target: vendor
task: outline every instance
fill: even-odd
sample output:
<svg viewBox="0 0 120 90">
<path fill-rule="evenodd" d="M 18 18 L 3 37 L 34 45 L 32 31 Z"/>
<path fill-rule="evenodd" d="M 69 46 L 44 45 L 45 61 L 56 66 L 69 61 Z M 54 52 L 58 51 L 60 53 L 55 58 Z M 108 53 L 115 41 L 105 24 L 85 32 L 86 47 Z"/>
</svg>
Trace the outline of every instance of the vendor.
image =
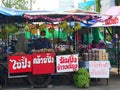
<svg viewBox="0 0 120 90">
<path fill-rule="evenodd" d="M 36 39 L 33 43 L 33 48 L 36 50 L 47 48 L 46 49 L 52 48 L 50 40 L 45 37 L 46 35 L 46 31 L 42 30 L 40 33 L 40 38 Z"/>
<path fill-rule="evenodd" d="M 15 46 L 16 55 L 17 54 L 22 54 L 27 53 L 28 49 L 28 44 L 27 46 L 28 42 L 28 41 L 25 36 L 25 33 L 21 32 L 18 36 L 17 38 L 17 42 Z"/>
<path fill-rule="evenodd" d="M 92 43 L 88 48 L 90 49 L 97 48 L 97 45 L 95 40 L 93 40 Z"/>
<path fill-rule="evenodd" d="M 105 40 L 101 40 L 101 42 L 100 40 L 97 47 L 100 49 L 106 49 L 107 46 L 106 45 L 104 41 Z"/>
</svg>

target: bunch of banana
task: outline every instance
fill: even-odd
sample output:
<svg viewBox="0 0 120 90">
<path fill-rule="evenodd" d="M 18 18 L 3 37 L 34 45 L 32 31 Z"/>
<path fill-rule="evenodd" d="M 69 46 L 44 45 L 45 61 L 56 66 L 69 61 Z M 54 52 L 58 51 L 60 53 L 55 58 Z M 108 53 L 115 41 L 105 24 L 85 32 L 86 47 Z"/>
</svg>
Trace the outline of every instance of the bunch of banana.
<svg viewBox="0 0 120 90">
<path fill-rule="evenodd" d="M 47 26 L 44 22 L 43 24 L 40 25 L 39 28 L 40 31 L 45 30 Z"/>
<path fill-rule="evenodd" d="M 74 30 L 78 30 L 81 29 L 81 24 L 77 22 L 75 22 Z"/>
<path fill-rule="evenodd" d="M 74 32 L 73 28 L 72 28 L 69 26 L 62 30 L 63 33 L 68 34 L 72 34 Z"/>
<path fill-rule="evenodd" d="M 54 27 L 51 27 L 47 30 L 51 33 L 54 33 L 55 30 Z"/>
<path fill-rule="evenodd" d="M 37 34 L 38 33 L 38 29 L 37 28 L 33 28 L 32 30 L 31 28 L 31 33 L 33 34 Z"/>
<path fill-rule="evenodd" d="M 24 31 L 30 31 L 29 25 L 25 25 L 24 29 L 26 30 Z"/>
<path fill-rule="evenodd" d="M 8 24 L 8 26 L 7 24 L 5 28 L 9 34 L 14 34 L 12 33 L 18 32 L 19 29 L 14 25 L 10 24 Z"/>
<path fill-rule="evenodd" d="M 36 25 L 34 24 L 30 24 L 30 29 L 35 29 L 36 27 Z"/>
<path fill-rule="evenodd" d="M 32 33 L 33 34 L 37 34 L 38 33 L 38 29 L 36 28 L 38 28 L 36 24 L 32 24 L 26 23 L 25 27 L 25 31 L 28 31 Z"/>
<path fill-rule="evenodd" d="M 67 27 L 68 27 L 67 21 L 62 21 L 58 26 L 59 28 L 64 29 Z"/>
<path fill-rule="evenodd" d="M 69 34 L 69 30 L 65 29 L 63 29 L 62 32 L 66 34 Z"/>
<path fill-rule="evenodd" d="M 75 31 L 74 30 L 72 27 L 68 26 L 68 30 L 67 28 L 69 34 L 71 34 Z"/>
<path fill-rule="evenodd" d="M 56 37 L 53 42 L 56 43 L 58 42 L 58 39 Z"/>
<path fill-rule="evenodd" d="M 30 31 L 30 27 L 28 22 L 26 22 L 25 25 L 24 29 L 26 30 L 24 31 Z"/>
<path fill-rule="evenodd" d="M 73 30 L 75 29 L 71 28 L 70 27 L 69 34 L 71 34 L 75 31 Z"/>
<path fill-rule="evenodd" d="M 7 33 L 5 32 L 1 32 L 0 35 L 1 40 L 2 39 L 6 39 L 7 37 Z"/>
</svg>

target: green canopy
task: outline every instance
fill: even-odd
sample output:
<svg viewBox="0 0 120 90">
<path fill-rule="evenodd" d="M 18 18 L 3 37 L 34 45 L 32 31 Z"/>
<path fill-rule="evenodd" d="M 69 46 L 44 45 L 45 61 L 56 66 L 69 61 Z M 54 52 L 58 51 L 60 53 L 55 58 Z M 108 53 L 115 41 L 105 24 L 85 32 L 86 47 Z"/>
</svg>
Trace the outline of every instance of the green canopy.
<svg viewBox="0 0 120 90">
<path fill-rule="evenodd" d="M 88 44 L 91 44 L 93 40 L 95 40 L 97 44 L 98 42 L 99 44 L 99 41 L 104 39 L 104 38 L 100 31 L 99 32 L 99 28 L 93 28 L 93 30 L 90 34 L 89 32 L 88 39 L 89 39 L 88 42 L 89 40 Z M 87 42 L 87 35 L 85 33 L 83 36 L 83 44 L 86 44 Z"/>
<path fill-rule="evenodd" d="M 93 28 L 93 37 L 96 42 L 99 43 L 99 41 L 104 39 L 104 38 L 100 31 L 99 32 L 99 28 Z"/>
<path fill-rule="evenodd" d="M 32 38 L 31 37 L 31 33 L 27 31 L 25 33 L 25 37 L 28 39 Z"/>
<path fill-rule="evenodd" d="M 65 41 L 67 40 L 67 35 L 61 31 L 60 32 L 56 29 L 54 32 L 54 38 L 58 38 L 58 36 L 59 34 L 59 38 Z M 47 28 L 46 30 L 46 37 L 49 38 L 53 38 L 52 34 L 50 33 L 49 32 Z M 27 39 L 30 39 L 31 35 L 31 33 L 26 31 L 25 34 L 25 35 Z"/>
</svg>

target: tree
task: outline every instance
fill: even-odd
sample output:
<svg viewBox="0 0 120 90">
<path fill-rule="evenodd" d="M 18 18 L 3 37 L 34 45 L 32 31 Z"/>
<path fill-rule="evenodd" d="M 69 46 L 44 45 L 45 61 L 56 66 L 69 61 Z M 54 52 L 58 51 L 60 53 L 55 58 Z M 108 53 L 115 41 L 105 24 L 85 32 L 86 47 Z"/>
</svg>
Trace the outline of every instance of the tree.
<svg viewBox="0 0 120 90">
<path fill-rule="evenodd" d="M 120 0 L 115 0 L 115 5 L 118 6 L 120 5 Z"/>
<path fill-rule="evenodd" d="M 35 0 L 2 0 L 2 3 L 5 7 L 18 9 L 25 10 L 31 9 L 31 6 L 29 5 L 33 5 L 31 4 L 35 2 Z"/>
<path fill-rule="evenodd" d="M 100 0 L 96 0 L 96 12 L 100 12 L 100 6 L 101 8 L 100 1 Z"/>
</svg>

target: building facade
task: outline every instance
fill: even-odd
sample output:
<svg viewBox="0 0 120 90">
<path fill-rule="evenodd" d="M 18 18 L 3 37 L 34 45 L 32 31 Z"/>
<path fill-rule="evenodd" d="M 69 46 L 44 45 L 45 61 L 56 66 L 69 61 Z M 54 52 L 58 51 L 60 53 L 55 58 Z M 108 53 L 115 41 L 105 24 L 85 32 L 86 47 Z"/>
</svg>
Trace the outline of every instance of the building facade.
<svg viewBox="0 0 120 90">
<path fill-rule="evenodd" d="M 110 7 L 115 6 L 115 0 L 101 0 L 101 14 L 104 14 Z"/>
</svg>

